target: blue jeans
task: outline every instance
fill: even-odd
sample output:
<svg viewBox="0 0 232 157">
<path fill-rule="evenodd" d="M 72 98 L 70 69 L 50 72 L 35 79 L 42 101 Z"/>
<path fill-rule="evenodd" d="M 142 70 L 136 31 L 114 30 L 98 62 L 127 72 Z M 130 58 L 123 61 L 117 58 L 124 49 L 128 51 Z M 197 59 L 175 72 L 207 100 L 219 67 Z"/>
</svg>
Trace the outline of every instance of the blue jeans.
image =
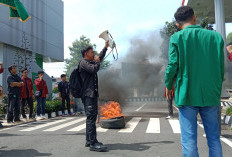
<svg viewBox="0 0 232 157">
<path fill-rule="evenodd" d="M 222 157 L 222 148 L 220 140 L 219 132 L 218 115 L 218 106 L 210 107 L 196 107 L 186 106 L 184 107 L 180 107 L 179 110 L 179 118 L 181 129 L 181 140 L 183 153 L 183 157 L 199 157 L 197 145 L 197 118 L 198 112 L 200 115 L 202 120 L 206 135 L 209 149 L 209 157 Z"/>
<path fill-rule="evenodd" d="M 46 98 L 44 97 L 38 97 L 37 100 L 37 116 L 40 116 L 41 113 L 43 117 L 45 114 L 45 108 Z"/>
<path fill-rule="evenodd" d="M 74 103 L 74 112 L 83 112 L 84 110 L 83 104 L 80 98 L 75 98 L 74 101 L 75 105 Z"/>
</svg>

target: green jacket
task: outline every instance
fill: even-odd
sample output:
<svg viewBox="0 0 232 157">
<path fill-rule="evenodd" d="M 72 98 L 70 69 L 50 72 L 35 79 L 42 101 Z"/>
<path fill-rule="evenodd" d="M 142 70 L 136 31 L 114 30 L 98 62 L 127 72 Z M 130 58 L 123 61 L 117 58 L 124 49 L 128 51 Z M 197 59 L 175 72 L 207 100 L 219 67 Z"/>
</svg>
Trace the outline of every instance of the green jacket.
<svg viewBox="0 0 232 157">
<path fill-rule="evenodd" d="M 165 77 L 165 83 L 167 88 L 171 90 L 175 79 L 175 103 L 177 107 L 188 106 L 196 106 L 200 107 L 211 106 L 218 106 L 220 103 L 221 90 L 224 77 L 224 43 L 223 39 L 219 33 L 210 30 L 206 30 L 199 26 L 191 25 L 176 33 L 172 36 L 170 40 L 169 51 L 169 62 L 166 70 Z"/>
</svg>

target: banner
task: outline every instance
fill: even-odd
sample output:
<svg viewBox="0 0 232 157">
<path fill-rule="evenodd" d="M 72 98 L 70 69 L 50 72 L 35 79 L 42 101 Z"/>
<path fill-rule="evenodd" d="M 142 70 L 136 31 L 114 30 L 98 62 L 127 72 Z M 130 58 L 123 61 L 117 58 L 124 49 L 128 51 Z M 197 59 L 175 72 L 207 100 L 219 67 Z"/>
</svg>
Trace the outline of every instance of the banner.
<svg viewBox="0 0 232 157">
<path fill-rule="evenodd" d="M 9 7 L 10 11 L 10 18 L 17 18 L 23 22 L 26 22 L 29 18 L 30 20 L 30 17 L 23 4 L 18 0 L 0 0 L 0 4 L 4 5 Z"/>
</svg>

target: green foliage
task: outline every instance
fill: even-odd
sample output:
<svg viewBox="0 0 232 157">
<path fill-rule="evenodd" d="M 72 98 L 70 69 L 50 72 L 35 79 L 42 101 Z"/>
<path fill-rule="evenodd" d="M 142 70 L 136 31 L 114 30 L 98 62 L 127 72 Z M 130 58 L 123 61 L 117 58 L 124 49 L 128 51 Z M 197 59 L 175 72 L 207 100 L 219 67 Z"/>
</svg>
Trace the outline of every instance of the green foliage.
<svg viewBox="0 0 232 157">
<path fill-rule="evenodd" d="M 200 26 L 204 28 L 204 29 L 213 30 L 214 30 L 213 27 L 213 25 L 211 24 L 209 24 L 208 17 L 205 17 L 205 18 L 201 20 Z"/>
<path fill-rule="evenodd" d="M 227 43 L 228 43 L 232 42 L 232 32 L 230 33 L 229 33 L 226 39 Z"/>
<path fill-rule="evenodd" d="M 176 24 L 175 20 L 173 20 L 170 22 L 166 21 L 164 26 L 162 30 L 161 28 L 161 33 L 162 39 L 165 35 L 166 36 L 169 38 L 175 33 L 181 30 L 176 26 Z"/>
<path fill-rule="evenodd" d="M 3 98 L 2 103 L 4 104 L 8 104 L 8 96 L 6 94 Z"/>
<path fill-rule="evenodd" d="M 46 103 L 45 112 L 48 113 L 60 111 L 62 108 L 62 101 L 60 100 L 54 100 L 52 101 L 47 101 Z"/>
<path fill-rule="evenodd" d="M 0 104 L 0 114 L 6 114 L 7 112 L 7 106 L 9 105 L 5 104 Z"/>
<path fill-rule="evenodd" d="M 176 22 L 173 20 L 170 22 L 167 21 L 167 23 L 166 21 L 164 27 L 160 30 L 160 34 L 163 40 L 163 41 L 160 48 L 163 53 L 162 53 L 161 57 L 165 59 L 166 60 L 168 60 L 168 56 L 169 44 L 170 37 L 175 33 L 181 30 L 176 26 Z"/>
<path fill-rule="evenodd" d="M 58 86 L 54 88 L 53 88 L 52 92 L 55 93 L 59 93 L 59 91 Z"/>
<path fill-rule="evenodd" d="M 76 40 L 73 42 L 71 47 L 69 47 L 71 58 L 65 60 L 66 64 L 66 72 L 67 76 L 69 76 L 71 71 L 72 71 L 75 66 L 76 68 L 78 64 L 82 58 L 81 50 L 86 47 L 88 46 L 92 46 L 95 50 L 96 49 L 96 45 L 91 43 L 89 38 L 86 38 L 88 37 L 82 35 L 79 40 Z M 108 66 L 109 68 L 110 62 L 108 61 L 103 61 L 103 63 L 101 65 L 101 69 L 106 69 Z M 97 54 L 99 53 L 95 52 L 96 55 L 99 55 Z"/>
<path fill-rule="evenodd" d="M 226 111 L 226 115 L 231 116 L 232 116 L 232 107 L 228 108 Z"/>
<path fill-rule="evenodd" d="M 55 99 L 56 100 L 52 100 L 46 101 L 45 109 L 45 113 L 48 113 L 60 111 L 62 108 L 62 101 L 61 100 Z M 36 112 L 37 104 L 37 102 L 34 102 L 34 112 Z"/>
<path fill-rule="evenodd" d="M 2 98 L 3 100 L 2 99 L 2 104 L 0 104 L 0 114 L 6 114 L 7 113 L 8 101 L 8 96 L 7 95 Z"/>
</svg>

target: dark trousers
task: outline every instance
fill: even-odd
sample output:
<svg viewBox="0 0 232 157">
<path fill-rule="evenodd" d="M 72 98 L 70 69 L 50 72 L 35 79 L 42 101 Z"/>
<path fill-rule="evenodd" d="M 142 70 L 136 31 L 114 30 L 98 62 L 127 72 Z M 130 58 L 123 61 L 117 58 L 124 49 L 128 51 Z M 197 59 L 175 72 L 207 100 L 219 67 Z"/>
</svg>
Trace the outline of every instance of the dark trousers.
<svg viewBox="0 0 232 157">
<path fill-rule="evenodd" d="M 25 106 L 28 104 L 30 112 L 29 110 L 29 118 L 32 118 L 33 110 L 33 98 L 31 97 L 26 97 L 28 98 L 23 98 L 21 102 L 21 113 L 23 118 L 26 118 L 25 111 Z"/>
<path fill-rule="evenodd" d="M 168 104 L 169 116 L 173 116 L 173 103 L 172 105 L 174 97 L 172 95 L 170 100 L 168 100 Z"/>
<path fill-rule="evenodd" d="M 19 121 L 20 119 L 20 97 L 15 95 L 8 95 L 8 111 L 7 118 L 7 122 Z"/>
<path fill-rule="evenodd" d="M 93 144 L 97 142 L 96 124 L 96 123 L 98 112 L 98 99 L 96 98 L 85 97 L 84 100 L 84 104 L 85 112 L 87 117 L 86 122 L 86 142 L 91 143 L 89 144 Z"/>
<path fill-rule="evenodd" d="M 65 100 L 67 104 L 67 106 L 68 113 L 71 113 L 70 108 L 70 99 L 69 95 L 62 95 L 62 113 L 65 113 L 64 109 L 65 111 Z"/>
<path fill-rule="evenodd" d="M 45 114 L 45 110 L 46 98 L 44 97 L 37 97 L 37 116 L 40 116 L 41 113 L 43 117 Z"/>
</svg>

